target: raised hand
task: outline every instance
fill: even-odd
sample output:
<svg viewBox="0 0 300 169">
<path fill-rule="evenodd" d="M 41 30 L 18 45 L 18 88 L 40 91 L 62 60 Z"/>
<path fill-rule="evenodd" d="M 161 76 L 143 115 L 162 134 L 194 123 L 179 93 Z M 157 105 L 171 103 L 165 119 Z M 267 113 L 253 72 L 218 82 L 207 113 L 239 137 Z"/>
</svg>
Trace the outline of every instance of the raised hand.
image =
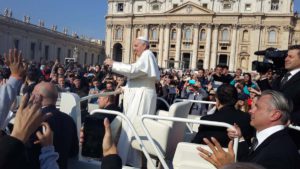
<svg viewBox="0 0 300 169">
<path fill-rule="evenodd" d="M 43 131 L 43 133 L 39 131 L 36 132 L 36 137 L 37 135 L 38 140 L 33 143 L 36 144 L 40 144 L 44 147 L 53 145 L 53 133 L 48 123 L 47 122 L 43 122 L 45 123 L 42 123 Z"/>
<path fill-rule="evenodd" d="M 109 121 L 106 117 L 104 121 L 105 131 L 105 135 L 104 135 L 102 147 L 103 147 L 103 156 L 105 156 L 113 154 L 117 154 L 117 149 L 115 145 L 112 140 L 112 137 L 111 130 Z"/>
<path fill-rule="evenodd" d="M 242 136 L 241 130 L 239 126 L 235 123 L 234 122 L 234 127 L 232 128 L 228 128 L 227 130 L 227 134 L 230 139 L 239 138 L 243 137 Z"/>
<path fill-rule="evenodd" d="M 199 147 L 196 149 L 200 151 L 199 155 L 206 160 L 212 164 L 218 169 L 224 166 L 225 165 L 232 163 L 234 163 L 235 155 L 233 149 L 233 141 L 230 141 L 228 147 L 228 152 L 225 152 L 222 148 L 218 141 L 214 138 L 213 137 L 211 138 L 212 142 L 205 138 L 203 139 L 204 141 L 209 147 L 213 153 L 210 152 L 200 147 Z"/>
<path fill-rule="evenodd" d="M 21 51 L 19 52 L 18 53 L 17 49 L 12 50 L 10 48 L 8 56 L 5 52 L 4 56 L 6 65 L 9 66 L 9 67 L 11 71 L 11 76 L 19 79 L 23 78 L 23 77 L 26 73 L 26 67 L 25 69 L 22 63 L 22 55 Z"/>
<path fill-rule="evenodd" d="M 36 131 L 36 130 L 41 124 L 44 121 L 50 116 L 51 116 L 51 113 L 44 114 L 41 112 L 42 104 L 42 97 L 37 95 L 32 95 L 28 102 L 28 96 L 27 94 L 22 97 L 22 99 L 19 108 L 16 114 L 14 126 L 11 136 L 16 138 L 23 142 L 23 143 L 27 142 L 28 139 L 32 133 Z"/>
</svg>

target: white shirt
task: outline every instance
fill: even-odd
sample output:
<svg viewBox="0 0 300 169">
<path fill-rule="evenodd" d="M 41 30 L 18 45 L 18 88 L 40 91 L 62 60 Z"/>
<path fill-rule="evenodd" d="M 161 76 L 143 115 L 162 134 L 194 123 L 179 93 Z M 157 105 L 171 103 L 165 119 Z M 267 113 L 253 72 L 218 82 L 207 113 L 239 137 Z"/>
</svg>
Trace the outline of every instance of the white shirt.
<svg viewBox="0 0 300 169">
<path fill-rule="evenodd" d="M 275 133 L 279 131 L 284 129 L 284 126 L 282 125 L 275 125 L 277 126 L 270 127 L 259 132 L 257 132 L 256 137 L 258 141 L 258 143 L 255 149 L 264 141 L 270 136 Z"/>
<path fill-rule="evenodd" d="M 300 68 L 296 69 L 293 70 L 289 72 L 292 74 L 288 77 L 288 81 L 289 80 L 296 74 L 300 71 Z"/>
</svg>

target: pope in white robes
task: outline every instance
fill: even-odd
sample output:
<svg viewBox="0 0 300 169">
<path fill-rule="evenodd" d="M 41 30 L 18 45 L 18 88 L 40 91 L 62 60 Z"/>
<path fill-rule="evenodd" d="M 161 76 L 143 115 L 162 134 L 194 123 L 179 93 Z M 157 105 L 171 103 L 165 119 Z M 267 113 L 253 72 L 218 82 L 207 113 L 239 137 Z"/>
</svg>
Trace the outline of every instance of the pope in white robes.
<svg viewBox="0 0 300 169">
<path fill-rule="evenodd" d="M 127 77 L 127 84 L 124 88 L 124 99 L 123 103 L 124 107 L 124 113 L 134 125 L 135 129 L 136 128 L 140 127 L 141 123 L 140 116 L 144 114 L 155 114 L 157 94 L 156 96 L 155 82 L 160 80 L 160 74 L 156 60 L 154 55 L 149 49 L 149 43 L 147 39 L 143 37 L 139 37 L 134 41 L 134 45 L 133 47 L 135 55 L 139 57 L 136 63 L 130 64 L 125 64 L 120 62 L 116 62 L 110 59 L 105 59 L 104 64 L 111 66 L 113 72 L 123 75 Z M 118 144 L 118 151 L 120 156 L 122 160 L 123 165 L 128 164 L 134 167 L 141 167 L 141 152 L 136 150 L 131 147 L 131 141 L 133 137 L 133 132 L 130 130 L 128 125 L 124 122 L 122 125 L 122 129 L 120 137 Z"/>
</svg>

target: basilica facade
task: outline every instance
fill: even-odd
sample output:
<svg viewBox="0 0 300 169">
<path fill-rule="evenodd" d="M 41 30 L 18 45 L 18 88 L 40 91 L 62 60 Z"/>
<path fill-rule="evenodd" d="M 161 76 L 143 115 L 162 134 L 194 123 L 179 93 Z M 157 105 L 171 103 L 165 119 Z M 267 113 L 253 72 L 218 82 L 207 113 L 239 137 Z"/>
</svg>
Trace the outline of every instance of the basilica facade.
<svg viewBox="0 0 300 169">
<path fill-rule="evenodd" d="M 263 50 L 270 47 L 281 49 L 287 49 L 289 45 L 300 42 L 295 37 L 298 19 L 293 10 L 294 0 L 108 0 L 108 12 L 106 18 L 106 54 L 115 60 L 127 63 L 131 63 L 136 60 L 132 50 L 133 41 L 136 37 L 143 36 L 147 37 L 150 42 L 150 48 L 156 56 L 159 66 L 163 68 L 184 68 L 197 69 L 202 68 L 207 69 L 214 68 L 218 65 L 228 65 L 230 70 L 234 70 L 237 68 L 250 71 L 252 68 L 252 61 L 261 60 L 263 56 L 258 56 L 254 55 L 254 51 Z"/>
</svg>

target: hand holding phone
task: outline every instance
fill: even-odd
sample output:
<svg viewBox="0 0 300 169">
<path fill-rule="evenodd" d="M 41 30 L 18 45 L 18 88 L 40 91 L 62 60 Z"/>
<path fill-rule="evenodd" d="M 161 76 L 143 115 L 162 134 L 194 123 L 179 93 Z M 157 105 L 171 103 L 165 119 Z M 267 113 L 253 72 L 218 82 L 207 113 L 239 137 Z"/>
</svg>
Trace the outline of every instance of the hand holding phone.
<svg viewBox="0 0 300 169">
<path fill-rule="evenodd" d="M 84 140 L 82 144 L 82 156 L 93 158 L 100 158 L 100 160 L 103 156 L 102 144 L 104 135 L 105 133 L 105 129 L 103 123 L 104 119 L 99 118 L 91 116 L 89 116 L 85 118 L 84 127 L 83 132 L 84 130 Z"/>
</svg>

